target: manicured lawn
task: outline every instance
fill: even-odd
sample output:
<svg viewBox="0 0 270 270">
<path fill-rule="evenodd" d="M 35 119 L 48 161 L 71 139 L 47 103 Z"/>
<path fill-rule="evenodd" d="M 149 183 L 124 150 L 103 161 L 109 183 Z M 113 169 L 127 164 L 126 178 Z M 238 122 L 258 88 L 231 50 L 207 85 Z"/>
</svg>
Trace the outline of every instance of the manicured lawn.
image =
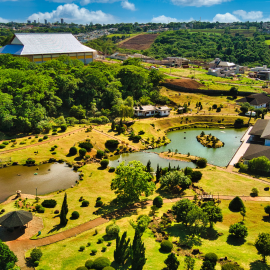
<svg viewBox="0 0 270 270">
<path fill-rule="evenodd" d="M 265 40 L 265 43 L 268 45 L 270 45 L 270 40 Z"/>
</svg>

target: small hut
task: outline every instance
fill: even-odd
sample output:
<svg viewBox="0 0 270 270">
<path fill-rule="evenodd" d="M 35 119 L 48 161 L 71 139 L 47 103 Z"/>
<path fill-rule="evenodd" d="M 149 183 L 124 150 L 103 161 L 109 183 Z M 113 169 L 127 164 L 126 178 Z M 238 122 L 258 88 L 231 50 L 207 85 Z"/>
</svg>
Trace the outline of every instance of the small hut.
<svg viewBox="0 0 270 270">
<path fill-rule="evenodd" d="M 33 218 L 33 216 L 31 212 L 21 210 L 19 211 L 13 211 L 8 213 L 1 217 L 0 218 L 0 225 L 8 229 L 19 228 L 17 227 L 22 227 L 30 222 Z"/>
</svg>

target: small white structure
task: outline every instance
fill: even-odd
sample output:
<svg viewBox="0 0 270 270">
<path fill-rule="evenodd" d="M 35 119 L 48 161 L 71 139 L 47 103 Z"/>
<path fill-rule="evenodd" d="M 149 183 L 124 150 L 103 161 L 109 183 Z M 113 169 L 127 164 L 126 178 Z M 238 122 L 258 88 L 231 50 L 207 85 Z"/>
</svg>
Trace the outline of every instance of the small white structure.
<svg viewBox="0 0 270 270">
<path fill-rule="evenodd" d="M 170 115 L 170 111 L 173 110 L 167 106 L 159 106 L 161 107 L 157 107 L 156 110 L 158 113 L 159 111 L 159 115 L 162 116 L 168 116 Z"/>
<path fill-rule="evenodd" d="M 254 117 L 256 116 L 256 112 L 252 111 L 253 112 L 249 111 L 245 113 L 246 116 L 250 116 L 250 114 L 253 118 Z"/>
<path fill-rule="evenodd" d="M 138 117 L 148 117 L 156 115 L 163 116 L 169 116 L 172 109 L 166 106 L 158 106 L 158 107 L 151 105 L 145 105 L 141 106 L 135 106 L 134 109 L 134 115 Z"/>
</svg>

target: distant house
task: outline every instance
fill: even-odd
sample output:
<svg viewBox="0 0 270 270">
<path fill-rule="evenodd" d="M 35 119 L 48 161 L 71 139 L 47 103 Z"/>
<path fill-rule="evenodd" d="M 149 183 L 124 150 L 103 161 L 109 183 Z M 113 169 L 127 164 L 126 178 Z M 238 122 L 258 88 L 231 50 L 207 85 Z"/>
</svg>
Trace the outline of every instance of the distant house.
<svg viewBox="0 0 270 270">
<path fill-rule="evenodd" d="M 156 115 L 163 116 L 169 116 L 170 114 L 171 108 L 170 108 L 166 106 L 158 106 L 158 107 L 151 105 L 145 105 L 141 106 L 135 106 L 134 109 L 134 115 L 138 117 L 148 117 Z"/>
<path fill-rule="evenodd" d="M 247 102 L 256 109 L 263 108 L 269 108 L 270 100 L 270 99 L 267 95 L 262 93 L 263 94 L 253 94 L 243 98 L 236 100 L 237 104 L 243 103 Z"/>
</svg>

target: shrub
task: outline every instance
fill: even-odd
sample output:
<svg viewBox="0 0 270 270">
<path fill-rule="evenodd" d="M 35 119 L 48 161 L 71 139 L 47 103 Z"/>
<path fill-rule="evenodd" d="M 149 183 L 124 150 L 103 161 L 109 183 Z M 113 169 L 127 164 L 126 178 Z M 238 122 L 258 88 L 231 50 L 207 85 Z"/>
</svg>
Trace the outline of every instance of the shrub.
<svg viewBox="0 0 270 270">
<path fill-rule="evenodd" d="M 51 153 L 54 155 L 57 153 L 55 151 Z"/>
<path fill-rule="evenodd" d="M 85 264 L 85 266 L 87 269 L 91 269 L 93 265 L 93 260 L 87 260 Z"/>
<path fill-rule="evenodd" d="M 97 152 L 96 157 L 100 159 L 104 156 L 104 152 L 101 150 L 97 150 Z"/>
<path fill-rule="evenodd" d="M 42 142 L 44 140 L 41 138 L 39 138 L 38 142 Z"/>
<path fill-rule="evenodd" d="M 114 270 L 116 269 L 110 266 L 106 266 L 108 267 L 103 268 L 103 270 Z"/>
<path fill-rule="evenodd" d="M 163 201 L 162 197 L 158 196 L 156 197 L 155 197 L 153 201 L 153 205 L 154 205 L 159 208 L 161 208 L 163 204 Z"/>
<path fill-rule="evenodd" d="M 227 263 L 223 265 L 222 264 L 221 270 L 243 270 L 245 269 L 241 267 L 232 263 Z"/>
<path fill-rule="evenodd" d="M 53 132 L 52 135 L 57 135 L 57 132 Z"/>
<path fill-rule="evenodd" d="M 229 233 L 238 238 L 246 238 L 248 235 L 247 227 L 244 224 L 240 223 L 236 223 L 231 225 L 230 224 Z"/>
<path fill-rule="evenodd" d="M 82 266 L 75 269 L 78 270 L 86 270 L 89 269 L 84 266 Z"/>
<path fill-rule="evenodd" d="M 78 250 L 83 251 L 85 250 L 85 246 L 80 246 L 80 249 Z"/>
<path fill-rule="evenodd" d="M 101 197 L 97 197 L 96 201 L 102 200 L 101 199 Z"/>
<path fill-rule="evenodd" d="M 82 147 L 79 151 L 79 153 L 80 157 L 84 157 L 87 152 L 87 150 L 83 148 Z"/>
<path fill-rule="evenodd" d="M 268 214 L 270 217 L 270 205 L 267 205 L 264 209 L 266 214 Z"/>
<path fill-rule="evenodd" d="M 110 167 L 109 170 L 109 172 L 114 172 L 115 171 L 115 167 Z"/>
<path fill-rule="evenodd" d="M 43 138 L 43 140 L 49 139 L 48 138 L 48 136 L 46 134 Z"/>
<path fill-rule="evenodd" d="M 236 196 L 238 197 L 236 197 L 231 201 L 229 205 L 229 209 L 233 212 L 240 212 L 242 208 L 245 208 L 244 204 L 240 197 Z"/>
<path fill-rule="evenodd" d="M 173 244 L 168 240 L 163 240 L 161 243 L 161 249 L 162 251 L 167 253 L 171 252 L 172 248 L 173 248 Z"/>
<path fill-rule="evenodd" d="M 91 244 L 89 241 L 86 246 L 88 247 L 92 245 Z"/>
<path fill-rule="evenodd" d="M 6 147 L 6 145 L 2 144 L 0 144 L 0 149 L 2 149 Z"/>
<path fill-rule="evenodd" d="M 92 249 L 91 252 L 94 256 L 97 252 L 97 249 Z"/>
<path fill-rule="evenodd" d="M 199 182 L 197 181 L 201 180 L 202 177 L 202 173 L 199 171 L 193 171 L 191 175 L 191 178 L 192 182 Z"/>
<path fill-rule="evenodd" d="M 2 141 L 2 144 L 7 145 L 10 143 L 8 141 L 4 141 L 3 143 Z"/>
<path fill-rule="evenodd" d="M 107 249 L 107 247 L 102 247 L 102 252 L 105 252 Z"/>
<path fill-rule="evenodd" d="M 197 167 L 204 168 L 207 166 L 207 160 L 204 158 L 200 158 L 198 159 L 196 164 L 199 166 Z"/>
<path fill-rule="evenodd" d="M 11 142 L 16 142 L 16 139 L 11 139 Z M 38 136 L 35 137 L 38 138 Z"/>
<path fill-rule="evenodd" d="M 193 169 L 189 167 L 185 167 L 184 172 L 185 175 L 192 175 Z"/>
<path fill-rule="evenodd" d="M 259 194 L 259 192 L 257 188 L 252 188 L 251 194 L 253 197 L 257 197 Z"/>
<path fill-rule="evenodd" d="M 59 214 L 59 210 L 55 210 L 54 213 L 55 214 Z"/>
<path fill-rule="evenodd" d="M 132 140 L 135 142 L 139 142 L 141 140 L 141 136 L 140 135 L 137 135 L 133 136 Z"/>
<path fill-rule="evenodd" d="M 107 235 L 112 237 L 113 236 L 117 236 L 115 235 L 119 234 L 120 230 L 120 227 L 118 225 L 114 224 L 111 224 L 107 226 L 106 229 L 106 233 Z"/>
<path fill-rule="evenodd" d="M 242 127 L 244 123 L 243 119 L 239 118 L 237 119 L 236 119 L 234 123 L 234 127 L 237 128 Z"/>
<path fill-rule="evenodd" d="M 144 135 L 146 133 L 142 130 L 141 130 L 137 133 L 140 135 Z"/>
<path fill-rule="evenodd" d="M 85 200 L 83 200 L 82 203 L 82 207 L 88 207 L 89 205 L 89 201 Z"/>
<path fill-rule="evenodd" d="M 78 152 L 76 147 L 71 147 L 69 151 L 69 155 L 71 155 L 72 156 L 77 154 L 77 152 Z"/>
<path fill-rule="evenodd" d="M 71 215 L 71 218 L 74 219 L 78 219 L 80 215 L 79 214 L 77 211 L 73 211 Z"/>
<path fill-rule="evenodd" d="M 67 125 L 66 124 L 62 124 L 61 127 L 61 131 L 63 132 L 67 130 Z"/>
<path fill-rule="evenodd" d="M 94 268 L 92 269 L 101 270 L 106 267 L 109 266 L 111 265 L 109 264 L 111 264 L 109 259 L 105 257 L 100 257 L 96 259 L 95 260 L 92 267 Z"/>
<path fill-rule="evenodd" d="M 213 109 L 217 109 L 217 104 L 213 104 L 212 107 Z"/>
<path fill-rule="evenodd" d="M 209 261 L 214 265 L 216 265 L 216 263 L 218 260 L 218 258 L 216 254 L 214 253 L 208 253 L 206 254 L 205 255 L 204 261 L 205 259 L 205 261 Z"/>
<path fill-rule="evenodd" d="M 216 110 L 216 112 L 221 112 L 221 107 L 218 107 Z"/>
<path fill-rule="evenodd" d="M 119 143 L 119 141 L 117 140 L 107 140 L 105 144 L 105 147 L 111 149 L 116 149 L 118 147 Z"/>
<path fill-rule="evenodd" d="M 97 243 L 99 243 L 99 244 L 104 242 L 104 239 L 103 238 L 99 238 Z"/>
<path fill-rule="evenodd" d="M 108 164 L 109 164 L 109 160 L 108 159 L 104 159 L 102 160 L 101 160 L 100 164 L 102 168 L 107 168 Z"/>
<path fill-rule="evenodd" d="M 86 149 L 89 153 L 93 147 L 93 145 L 88 141 L 85 142 L 83 142 L 79 143 L 79 147 L 82 148 Z"/>
<path fill-rule="evenodd" d="M 42 255 L 43 255 L 41 250 L 36 248 L 32 250 L 30 256 L 32 260 L 32 261 L 36 262 L 34 261 L 39 261 L 41 259 Z"/>
<path fill-rule="evenodd" d="M 45 212 L 45 208 L 40 205 L 36 205 L 36 207 L 35 208 L 38 213 L 44 213 Z"/>
<path fill-rule="evenodd" d="M 39 261 L 34 261 L 33 264 L 34 267 L 38 267 L 39 265 Z"/>
<path fill-rule="evenodd" d="M 54 208 L 57 204 L 56 200 L 52 199 L 48 199 L 50 200 L 44 200 L 41 205 L 46 208 Z"/>
<path fill-rule="evenodd" d="M 95 207 L 101 207 L 103 204 L 104 203 L 100 200 L 99 200 L 97 201 L 96 202 Z"/>
</svg>

